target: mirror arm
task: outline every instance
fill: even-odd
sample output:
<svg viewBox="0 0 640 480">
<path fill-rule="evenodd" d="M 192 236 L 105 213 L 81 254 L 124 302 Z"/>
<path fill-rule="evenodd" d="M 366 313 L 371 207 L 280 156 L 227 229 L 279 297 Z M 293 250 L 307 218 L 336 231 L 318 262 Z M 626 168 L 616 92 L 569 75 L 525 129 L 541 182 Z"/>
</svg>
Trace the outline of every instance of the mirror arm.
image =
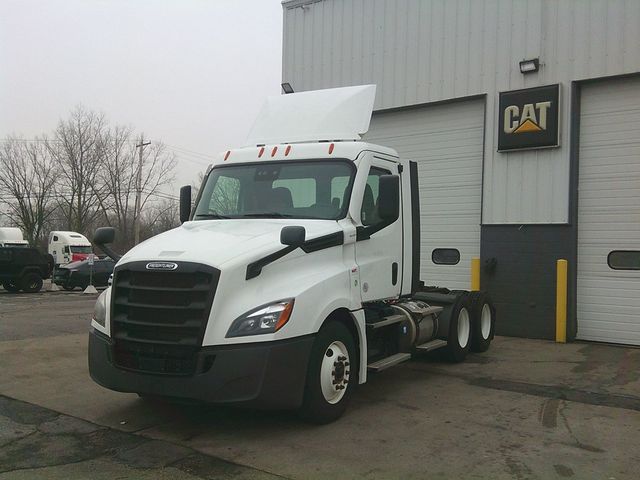
<svg viewBox="0 0 640 480">
<path fill-rule="evenodd" d="M 120 260 L 122 256 L 114 252 L 108 245 L 104 244 L 96 244 L 100 249 L 116 262 Z"/>
</svg>

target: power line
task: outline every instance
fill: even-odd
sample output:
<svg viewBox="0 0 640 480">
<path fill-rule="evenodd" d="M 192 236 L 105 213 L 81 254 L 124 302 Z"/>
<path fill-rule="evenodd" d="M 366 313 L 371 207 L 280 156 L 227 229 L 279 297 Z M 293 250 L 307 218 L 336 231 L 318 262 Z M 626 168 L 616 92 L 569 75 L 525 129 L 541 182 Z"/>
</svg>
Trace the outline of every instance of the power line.
<svg viewBox="0 0 640 480">
<path fill-rule="evenodd" d="M 25 199 L 52 198 L 59 198 L 67 200 L 73 195 L 70 193 L 53 193 L 42 196 L 37 192 L 36 193 L 21 196 L 20 198 Z M 142 193 L 153 197 L 157 197 L 171 200 L 180 201 L 178 196 L 163 192 L 154 192 L 147 190 L 142 189 Z M 16 196 L 6 195 L 0 195 L 0 200 L 7 201 L 16 200 Z M 128 195 L 135 192 L 135 190 L 127 190 L 127 191 L 118 192 L 124 195 Z"/>
<path fill-rule="evenodd" d="M 198 156 L 207 159 L 211 160 L 214 156 L 209 154 L 204 153 L 195 151 L 187 148 L 168 144 L 165 143 L 164 145 L 172 149 L 179 150 L 183 151 L 194 156 Z"/>
<path fill-rule="evenodd" d="M 160 141 L 155 142 L 161 144 L 178 156 L 179 160 L 190 162 L 198 165 L 207 167 L 214 161 L 214 155 L 210 155 L 174 145 L 167 144 Z M 0 139 L 0 143 L 22 142 L 25 143 L 65 143 L 61 140 L 54 139 L 24 138 L 13 138 L 11 139 Z M 137 141 L 133 140 L 129 140 L 123 143 L 126 143 L 135 146 Z"/>
</svg>

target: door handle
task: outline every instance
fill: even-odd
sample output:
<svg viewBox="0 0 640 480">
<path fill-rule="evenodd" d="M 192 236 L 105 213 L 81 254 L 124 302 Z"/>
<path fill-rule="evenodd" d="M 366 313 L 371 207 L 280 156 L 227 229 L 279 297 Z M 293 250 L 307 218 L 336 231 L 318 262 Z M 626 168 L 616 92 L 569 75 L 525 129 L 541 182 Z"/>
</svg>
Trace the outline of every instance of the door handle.
<svg viewBox="0 0 640 480">
<path fill-rule="evenodd" d="M 398 264 L 397 262 L 393 262 L 392 265 L 392 284 L 394 287 L 397 283 L 398 278 Z"/>
</svg>

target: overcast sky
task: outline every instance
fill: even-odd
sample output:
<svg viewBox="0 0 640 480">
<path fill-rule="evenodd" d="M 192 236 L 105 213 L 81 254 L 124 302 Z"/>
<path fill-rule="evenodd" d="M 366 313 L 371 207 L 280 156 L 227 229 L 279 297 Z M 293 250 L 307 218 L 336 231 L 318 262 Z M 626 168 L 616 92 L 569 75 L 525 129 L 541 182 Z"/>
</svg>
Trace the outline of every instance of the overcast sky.
<svg viewBox="0 0 640 480">
<path fill-rule="evenodd" d="M 0 138 L 13 133 L 28 138 L 52 132 L 59 120 L 78 104 L 104 112 L 111 123 L 131 125 L 151 139 L 160 139 L 175 149 L 180 158 L 178 184 L 190 183 L 208 161 L 182 149 L 211 155 L 242 143 L 265 96 L 280 93 L 281 69 L 282 8 L 279 0 L 0 0 Z"/>
</svg>

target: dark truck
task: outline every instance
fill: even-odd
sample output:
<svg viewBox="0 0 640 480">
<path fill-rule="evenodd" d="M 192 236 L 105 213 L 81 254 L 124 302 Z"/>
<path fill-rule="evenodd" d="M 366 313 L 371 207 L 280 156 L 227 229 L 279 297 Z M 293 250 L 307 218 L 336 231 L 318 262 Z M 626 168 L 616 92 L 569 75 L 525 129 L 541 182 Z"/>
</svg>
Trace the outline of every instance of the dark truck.
<svg viewBox="0 0 640 480">
<path fill-rule="evenodd" d="M 28 247 L 2 247 L 0 250 L 0 282 L 6 291 L 14 293 L 21 291 L 29 293 L 34 293 L 40 291 L 43 285 L 43 279 L 49 278 L 51 274 L 53 266 L 53 261 L 50 255 L 46 255 L 39 252 L 36 248 Z"/>
</svg>

